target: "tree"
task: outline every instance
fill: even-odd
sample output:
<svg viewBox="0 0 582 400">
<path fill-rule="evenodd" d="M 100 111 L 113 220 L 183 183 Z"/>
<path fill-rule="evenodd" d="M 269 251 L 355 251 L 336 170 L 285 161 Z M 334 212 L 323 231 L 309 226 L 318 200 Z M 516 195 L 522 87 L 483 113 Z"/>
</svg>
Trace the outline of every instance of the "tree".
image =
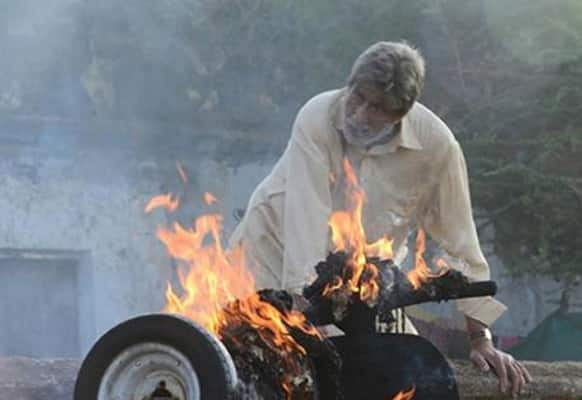
<svg viewBox="0 0 582 400">
<path fill-rule="evenodd" d="M 515 275 L 538 274 L 549 276 L 564 283 L 563 300 L 582 277 L 582 237 L 579 226 L 582 216 L 582 88 L 579 83 L 582 79 L 582 49 L 572 45 L 582 38 L 582 4 L 576 1 L 551 2 L 546 0 L 518 1 L 502 5 L 495 1 L 467 2 L 447 0 L 432 2 L 431 13 L 440 22 L 452 46 L 453 62 L 440 66 L 440 74 L 447 70 L 457 76 L 464 95 L 448 106 L 451 120 L 465 149 L 470 171 L 474 204 L 484 218 L 495 227 L 494 248 Z"/>
</svg>

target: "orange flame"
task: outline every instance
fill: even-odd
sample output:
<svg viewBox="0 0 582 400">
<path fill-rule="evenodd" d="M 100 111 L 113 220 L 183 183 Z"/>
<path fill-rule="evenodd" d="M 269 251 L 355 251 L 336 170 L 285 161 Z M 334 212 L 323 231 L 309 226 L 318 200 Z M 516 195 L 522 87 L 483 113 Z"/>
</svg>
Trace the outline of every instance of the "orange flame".
<svg viewBox="0 0 582 400">
<path fill-rule="evenodd" d="M 204 201 L 207 205 L 211 205 L 217 202 L 218 201 L 216 197 L 211 193 L 207 192 L 205 192 L 203 198 L 204 196 Z"/>
<path fill-rule="evenodd" d="M 181 262 L 178 271 L 180 295 L 169 282 L 166 291 L 166 304 L 163 311 L 185 316 L 199 323 L 212 333 L 220 337 L 221 329 L 233 323 L 246 323 L 253 327 L 266 343 L 274 349 L 285 353 L 298 352 L 305 355 L 305 350 L 291 336 L 289 327 L 298 328 L 308 334 L 320 337 L 319 332 L 307 322 L 303 314 L 296 311 L 282 313 L 269 303 L 262 301 L 256 292 L 255 283 L 251 273 L 245 266 L 244 253 L 240 247 L 227 251 L 221 246 L 222 216 L 217 214 L 208 214 L 197 217 L 192 228 L 185 228 L 177 222 L 173 224 L 172 229 L 159 228 L 157 232 L 158 237 L 165 245 L 169 254 Z"/>
<path fill-rule="evenodd" d="M 392 400 L 411 400 L 414 398 L 415 392 L 415 387 L 413 386 L 412 388 L 407 391 L 402 391 L 397 394 Z M 388 397 L 387 400 L 389 400 Z"/>
<path fill-rule="evenodd" d="M 164 207 L 171 212 L 175 211 L 179 206 L 179 199 L 172 199 L 172 194 L 168 193 L 169 194 L 155 196 L 149 201 L 145 208 L 145 213 L 149 213 L 155 209 L 160 207 Z"/>
<path fill-rule="evenodd" d="M 343 166 L 347 182 L 347 193 L 348 211 L 339 211 L 332 213 L 329 223 L 333 243 L 336 251 L 344 251 L 350 253 L 351 257 L 349 264 L 352 274 L 346 282 L 335 281 L 324 290 L 325 295 L 346 285 L 353 293 L 358 293 L 363 301 L 374 302 L 378 295 L 379 288 L 377 280 L 378 274 L 376 266 L 367 262 L 366 257 L 378 257 L 382 259 L 393 259 L 392 241 L 386 236 L 373 243 L 367 244 L 365 232 L 362 222 L 362 216 L 363 206 L 366 199 L 365 192 L 359 185 L 355 174 L 348 160 L 344 158 Z"/>
<path fill-rule="evenodd" d="M 450 268 L 444 259 L 440 258 L 438 258 L 435 263 L 439 269 L 440 270 L 446 271 L 447 270 Z"/>
<path fill-rule="evenodd" d="M 365 232 L 362 222 L 363 206 L 366 200 L 365 192 L 359 185 L 355 174 L 348 160 L 344 159 L 343 164 L 347 185 L 347 190 L 348 210 L 333 212 L 329 220 L 332 242 L 336 251 L 347 251 L 351 256 L 349 263 L 351 270 L 351 275 L 345 282 L 337 279 L 326 287 L 323 293 L 327 295 L 345 286 L 351 291 L 358 294 L 362 300 L 372 303 L 376 300 L 379 291 L 377 267 L 366 261 L 366 257 L 377 257 L 381 259 L 393 259 L 393 240 L 386 236 L 373 243 L 367 243 Z M 416 243 L 415 268 L 406 275 L 414 288 L 418 289 L 427 279 L 439 276 L 448 269 L 442 258 L 437 263 L 440 272 L 435 274 L 429 268 L 424 259 L 424 254 L 426 247 L 424 230 L 418 230 Z"/>
<path fill-rule="evenodd" d="M 436 278 L 440 276 L 448 270 L 448 267 L 446 263 L 443 259 L 437 259 L 436 264 L 439 268 L 436 274 L 429 269 L 424 258 L 424 253 L 426 249 L 426 243 L 425 232 L 420 228 L 417 233 L 416 243 L 415 264 L 415 268 L 407 273 L 407 277 L 414 289 L 417 289 L 430 278 Z"/>
</svg>

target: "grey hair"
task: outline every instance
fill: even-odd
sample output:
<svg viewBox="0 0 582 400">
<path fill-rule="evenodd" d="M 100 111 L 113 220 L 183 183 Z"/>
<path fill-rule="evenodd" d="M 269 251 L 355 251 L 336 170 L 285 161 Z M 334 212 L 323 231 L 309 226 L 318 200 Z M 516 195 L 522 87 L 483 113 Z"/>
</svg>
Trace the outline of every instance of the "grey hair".
<svg viewBox="0 0 582 400">
<path fill-rule="evenodd" d="M 405 42 L 389 42 L 383 41 L 374 44 L 365 50 L 355 61 L 348 79 L 348 86 L 352 87 L 356 84 L 366 82 L 378 85 L 383 88 L 388 102 L 392 110 L 405 113 L 409 110 L 420 95 L 424 84 L 425 72 L 425 61 L 420 52 Z"/>
</svg>

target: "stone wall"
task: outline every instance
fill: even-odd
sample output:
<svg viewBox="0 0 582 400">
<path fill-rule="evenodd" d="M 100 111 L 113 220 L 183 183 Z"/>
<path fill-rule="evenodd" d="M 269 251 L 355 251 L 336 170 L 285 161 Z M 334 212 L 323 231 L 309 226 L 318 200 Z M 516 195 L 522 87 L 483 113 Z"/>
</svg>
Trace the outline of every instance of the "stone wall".
<svg viewBox="0 0 582 400">
<path fill-rule="evenodd" d="M 170 144 L 164 142 L 164 135 L 181 129 L 176 126 L 143 126 L 121 122 L 87 121 L 20 120 L 0 118 L 0 222 L 0 260 L 58 260 L 75 263 L 79 269 L 78 304 L 81 354 L 86 352 L 97 337 L 113 326 L 135 314 L 158 311 L 163 307 L 166 282 L 175 276 L 175 266 L 156 237 L 156 227 L 176 218 L 188 227 L 195 216 L 207 210 L 202 207 L 202 194 L 208 190 L 221 200 L 212 210 L 225 215 L 225 237 L 235 224 L 233 210 L 245 207 L 253 187 L 270 169 L 273 161 L 254 162 L 236 166 L 226 160 L 220 162 L 217 147 L 221 142 L 219 134 L 205 139 L 191 132 Z M 147 216 L 143 210 L 149 199 L 156 194 L 172 192 L 180 197 L 183 205 L 173 216 L 159 208 Z M 37 297 L 54 296 L 56 287 L 31 287 L 31 282 L 3 281 L 3 285 L 21 285 Z M 188 175 L 188 186 L 181 183 L 176 167 L 179 161 Z M 10 323 L 15 324 L 19 317 L 17 313 L 9 316 Z M 13 137 L 27 137 L 31 141 L 15 141 Z M 0 290 L 0 301 L 11 302 L 10 298 L 3 299 Z"/>
<path fill-rule="evenodd" d="M 18 173 L 18 163 L 3 163 L 4 174 L 0 177 L 0 216 L 3 226 L 0 242 L 2 257 L 24 258 L 76 259 L 81 272 L 79 276 L 78 299 L 82 321 L 81 349 L 86 350 L 100 333 L 131 315 L 160 309 L 163 289 L 171 271 L 168 263 L 155 238 L 156 223 L 162 222 L 164 216 L 156 215 L 146 217 L 143 212 L 144 205 L 155 190 L 155 186 L 139 188 L 127 178 L 119 175 L 113 168 L 97 168 L 103 175 L 98 179 L 83 171 L 91 161 L 36 160 L 29 166 L 38 176 L 31 178 Z M 41 287 L 34 290 L 37 296 L 52 296 L 57 287 Z M 6 284 L 29 286 L 30 282 L 15 282 Z M 19 315 L 14 315 L 9 321 L 16 323 Z M 12 301 L 8 298 L 1 301 Z"/>
</svg>

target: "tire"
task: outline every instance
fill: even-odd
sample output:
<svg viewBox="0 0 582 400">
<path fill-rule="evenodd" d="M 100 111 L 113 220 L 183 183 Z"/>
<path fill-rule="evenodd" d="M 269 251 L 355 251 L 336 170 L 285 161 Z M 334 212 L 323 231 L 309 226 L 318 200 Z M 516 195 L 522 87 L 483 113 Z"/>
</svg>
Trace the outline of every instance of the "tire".
<svg viewBox="0 0 582 400">
<path fill-rule="evenodd" d="M 192 378 L 196 382 L 198 397 L 202 400 L 226 400 L 232 398 L 236 392 L 237 380 L 236 370 L 230 355 L 220 341 L 203 328 L 183 318 L 168 314 L 148 314 L 125 321 L 105 333 L 94 345 L 84 360 L 79 371 L 75 385 L 74 400 L 88 400 L 109 399 L 107 395 L 100 394 L 100 390 L 104 391 L 102 384 L 103 378 L 114 379 L 109 377 L 112 364 L 132 348 L 150 346 L 168 349 L 181 360 L 186 360 L 184 369 L 195 372 Z"/>
</svg>

